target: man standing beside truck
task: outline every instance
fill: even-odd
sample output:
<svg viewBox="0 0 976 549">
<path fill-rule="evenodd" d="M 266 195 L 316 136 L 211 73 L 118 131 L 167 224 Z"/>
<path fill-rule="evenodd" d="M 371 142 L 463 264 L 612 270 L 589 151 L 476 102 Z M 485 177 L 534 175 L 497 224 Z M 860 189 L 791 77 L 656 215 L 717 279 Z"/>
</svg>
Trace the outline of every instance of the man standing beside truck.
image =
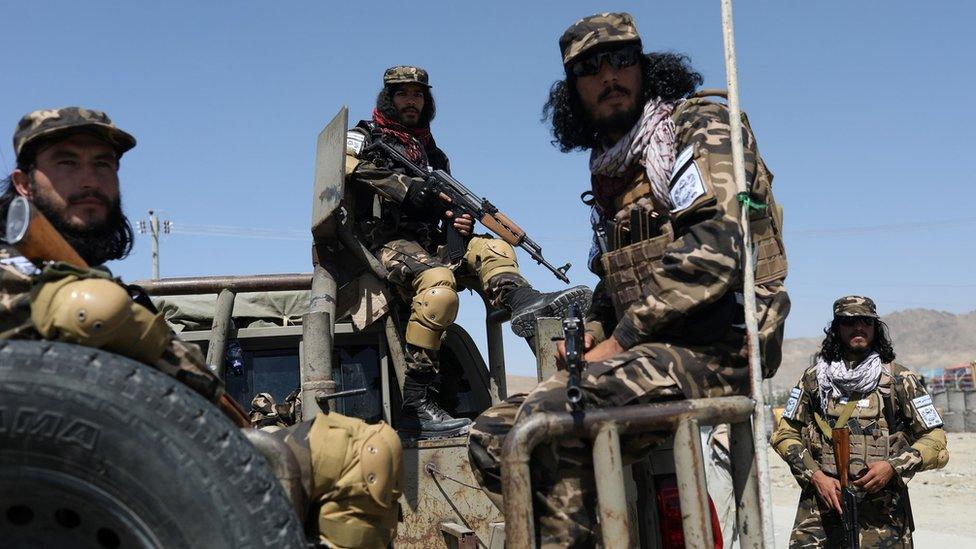
<svg viewBox="0 0 976 549">
<path fill-rule="evenodd" d="M 945 467 L 949 457 L 941 418 L 918 375 L 893 361 L 896 357 L 885 324 L 879 319 L 874 301 L 864 296 L 846 296 L 833 303 L 833 317 L 819 352 L 815 355 L 816 363 L 805 371 L 792 391 L 771 442 L 776 452 L 788 463 L 802 490 L 789 547 L 850 547 L 850 534 L 864 547 L 911 547 L 914 527 L 906 483 L 918 472 Z M 849 462 L 841 464 L 832 442 L 838 430 L 849 430 Z M 853 495 L 852 502 L 844 502 L 837 470 L 847 468 Z"/>
<path fill-rule="evenodd" d="M 744 123 L 745 169 L 750 195 L 739 197 L 734 183 L 728 108 L 695 92 L 702 80 L 682 56 L 669 53 L 645 53 L 632 16 L 624 13 L 603 13 L 584 18 L 567 28 L 559 42 L 566 77 L 553 85 L 544 112 L 550 118 L 554 137 L 562 151 L 590 150 L 591 188 L 589 193 L 595 237 L 590 267 L 600 278 L 587 319 L 586 363 L 580 386 L 587 410 L 684 398 L 700 398 L 748 394 L 749 375 L 742 303 L 742 233 L 738 221 L 740 207 L 751 207 L 751 223 L 757 256 L 756 288 L 764 373 L 770 377 L 779 365 L 783 325 L 790 304 L 785 290 L 786 262 L 780 231 L 780 213 L 771 191 L 772 176 L 761 159 L 750 127 Z M 539 447 L 532 458 L 537 528 L 543 546 L 589 547 L 598 541 L 592 459 L 587 446 L 574 439 Z M 470 460 L 483 487 L 498 503 L 501 490 L 500 452 L 504 438 L 514 425 L 537 412 L 570 410 L 566 400 L 567 373 L 561 370 L 526 396 L 515 397 L 486 411 L 472 427 L 469 448 Z"/>
<path fill-rule="evenodd" d="M 473 235 L 474 220 L 469 216 L 454 216 L 449 204 L 433 188 L 431 178 L 416 175 L 377 145 L 380 140 L 409 162 L 426 170 L 450 170 L 448 158 L 435 142 L 429 127 L 436 111 L 427 71 L 413 66 L 395 66 L 386 70 L 371 121 L 362 121 L 348 133 L 346 170 L 355 203 L 354 210 L 358 235 L 389 272 L 389 281 L 412 306 L 406 332 L 407 372 L 403 390 L 403 414 L 398 431 L 419 438 L 458 436 L 467 432 L 472 420 L 452 417 L 439 406 L 431 395 L 440 366 L 439 353 L 443 333 L 454 321 L 458 312 L 458 284 L 481 292 L 490 306 L 510 312 L 513 331 L 521 337 L 533 337 L 535 320 L 539 316 L 561 316 L 573 303 L 585 310 L 589 305 L 591 292 L 584 285 L 546 294 L 535 290 L 521 274 L 513 247 L 502 239 Z M 447 234 L 453 228 L 463 239 L 458 259 L 451 259 Z"/>
</svg>

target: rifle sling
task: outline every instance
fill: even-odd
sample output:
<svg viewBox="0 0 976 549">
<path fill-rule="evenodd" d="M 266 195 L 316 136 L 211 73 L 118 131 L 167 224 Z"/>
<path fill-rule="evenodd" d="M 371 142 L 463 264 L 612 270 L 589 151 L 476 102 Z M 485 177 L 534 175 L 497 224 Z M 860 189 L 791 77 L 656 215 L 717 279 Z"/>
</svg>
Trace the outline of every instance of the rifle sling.
<svg viewBox="0 0 976 549">
<path fill-rule="evenodd" d="M 840 415 L 834 425 L 846 425 L 852 415 L 858 401 L 859 400 L 851 398 L 845 405 Z M 815 421 L 827 440 L 832 440 L 832 428 L 828 422 L 818 413 L 814 412 Z"/>
</svg>

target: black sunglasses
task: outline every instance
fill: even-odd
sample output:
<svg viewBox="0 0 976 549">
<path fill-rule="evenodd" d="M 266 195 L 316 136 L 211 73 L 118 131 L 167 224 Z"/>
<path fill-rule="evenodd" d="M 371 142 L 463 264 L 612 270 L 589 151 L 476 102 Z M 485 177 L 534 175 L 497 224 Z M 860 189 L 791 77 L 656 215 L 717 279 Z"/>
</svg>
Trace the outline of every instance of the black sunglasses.
<svg viewBox="0 0 976 549">
<path fill-rule="evenodd" d="M 634 46 L 621 48 L 602 52 L 591 55 L 574 63 L 571 67 L 572 73 L 577 77 L 594 75 L 598 73 L 604 61 L 608 62 L 613 69 L 620 69 L 635 65 L 638 61 L 641 53 L 639 48 Z"/>
<path fill-rule="evenodd" d="M 874 320 L 872 317 L 862 316 L 844 316 L 837 319 L 838 324 L 847 327 L 851 327 L 860 324 L 869 325 L 873 324 Z"/>
</svg>

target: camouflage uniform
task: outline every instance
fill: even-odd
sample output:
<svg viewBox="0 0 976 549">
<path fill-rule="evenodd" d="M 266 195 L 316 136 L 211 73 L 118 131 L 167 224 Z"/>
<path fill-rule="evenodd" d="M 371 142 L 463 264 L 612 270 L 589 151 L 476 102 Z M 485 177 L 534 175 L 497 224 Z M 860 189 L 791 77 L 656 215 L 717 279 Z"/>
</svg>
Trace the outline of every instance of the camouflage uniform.
<svg viewBox="0 0 976 549">
<path fill-rule="evenodd" d="M 612 334 L 626 351 L 601 362 L 589 363 L 580 383 L 587 408 L 633 405 L 671 399 L 727 396 L 748 393 L 748 365 L 741 302 L 736 296 L 742 285 L 742 239 L 738 221 L 739 206 L 732 170 L 729 115 L 725 105 L 694 97 L 678 105 L 672 116 L 676 127 L 675 152 L 687 151 L 675 165 L 670 186 L 691 169 L 700 173 L 701 195 L 675 212 L 655 202 L 643 171 L 638 168 L 614 200 L 615 209 L 628 212 L 636 203 L 651 204 L 664 223 L 659 235 L 623 248 L 614 258 L 630 254 L 628 266 L 605 261 L 586 327 L 598 343 Z M 592 546 L 598 542 L 594 483 L 589 445 L 575 439 L 540 447 L 532 458 L 534 509 L 543 546 Z M 786 267 L 778 221 L 769 215 L 777 210 L 771 191 L 771 176 L 761 159 L 749 125 L 744 128 L 746 175 L 754 198 L 768 207 L 753 214 L 755 241 L 760 252 L 759 264 L 768 266 L 758 279 L 757 295 L 767 331 L 766 350 L 778 366 L 783 323 L 790 304 L 782 285 Z M 469 454 L 477 478 L 497 503 L 501 495 L 500 454 L 504 438 L 514 424 L 536 412 L 570 411 L 565 394 L 567 373 L 559 372 L 526 395 L 517 395 L 483 413 L 470 431 Z M 567 30 L 560 42 L 567 65 L 591 47 L 607 42 L 640 43 L 629 14 L 602 14 L 580 21 Z M 625 441 L 625 452 L 634 457 L 647 448 L 651 438 Z M 629 305 L 620 298 L 630 290 L 633 298 Z M 601 221 L 619 216 L 601 212 Z M 613 278 L 629 268 L 624 277 Z"/>
<path fill-rule="evenodd" d="M 859 499 L 858 512 L 861 548 L 911 548 L 913 524 L 907 483 L 917 472 L 944 467 L 948 460 L 946 438 L 941 419 L 918 375 L 897 363 L 883 364 L 878 387 L 869 394 L 847 395 L 858 401 L 848 414 L 851 431 L 850 472 L 851 481 L 863 475 L 870 463 L 888 460 L 896 474 L 889 484 L 874 494 L 869 494 L 850 483 Z M 825 411 L 820 395 L 816 365 L 806 370 L 794 388 L 771 442 L 775 450 L 789 465 L 802 490 L 790 542 L 790 548 L 818 548 L 844 546 L 844 532 L 841 517 L 820 499 L 811 479 L 818 469 L 831 477 L 838 476 L 831 438 L 826 434 L 845 412 L 847 401 L 830 397 Z M 863 316 L 877 318 L 873 302 L 865 297 L 849 296 L 835 302 L 835 316 Z"/>
<path fill-rule="evenodd" d="M 380 151 L 370 149 L 369 145 L 381 139 L 409 159 L 411 150 L 420 158 L 413 161 L 424 169 L 450 171 L 449 160 L 442 150 L 437 147 L 427 128 L 422 128 L 426 143 L 408 133 L 411 129 L 400 127 L 396 138 L 390 138 L 375 112 L 373 121 L 361 121 L 347 136 L 346 174 L 350 183 L 345 202 L 353 209 L 357 233 L 389 272 L 388 279 L 412 306 L 406 334 L 408 349 L 408 372 L 435 373 L 438 368 L 437 352 L 444 329 L 452 323 L 457 313 L 457 288 L 470 288 L 482 295 L 490 308 L 513 310 L 512 290 L 531 287 L 520 274 L 515 250 L 507 242 L 489 235 L 472 236 L 467 239 L 465 252 L 459 261 L 452 262 L 448 257 L 443 216 L 448 207 L 436 200 L 427 201 L 422 207 L 413 204 L 410 195 L 425 183 L 424 178 L 408 175 Z M 429 87 L 427 72 L 417 67 L 397 66 L 387 70 L 383 79 L 385 87 L 413 83 Z M 579 286 L 565 293 L 566 297 L 589 303 L 589 290 Z M 525 337 L 523 325 L 513 314 L 513 331 Z"/>
</svg>

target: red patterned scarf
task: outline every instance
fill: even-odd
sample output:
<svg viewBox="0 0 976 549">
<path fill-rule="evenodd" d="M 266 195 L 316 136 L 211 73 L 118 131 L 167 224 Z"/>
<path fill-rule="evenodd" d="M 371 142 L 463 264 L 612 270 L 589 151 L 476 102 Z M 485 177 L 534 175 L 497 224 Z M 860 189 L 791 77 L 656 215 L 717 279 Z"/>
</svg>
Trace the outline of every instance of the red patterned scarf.
<svg viewBox="0 0 976 549">
<path fill-rule="evenodd" d="M 379 110 L 374 108 L 372 118 L 381 132 L 394 138 L 401 143 L 405 151 L 405 156 L 413 162 L 427 162 L 426 150 L 431 150 L 436 146 L 429 127 L 419 127 L 411 128 L 384 116 Z"/>
</svg>

